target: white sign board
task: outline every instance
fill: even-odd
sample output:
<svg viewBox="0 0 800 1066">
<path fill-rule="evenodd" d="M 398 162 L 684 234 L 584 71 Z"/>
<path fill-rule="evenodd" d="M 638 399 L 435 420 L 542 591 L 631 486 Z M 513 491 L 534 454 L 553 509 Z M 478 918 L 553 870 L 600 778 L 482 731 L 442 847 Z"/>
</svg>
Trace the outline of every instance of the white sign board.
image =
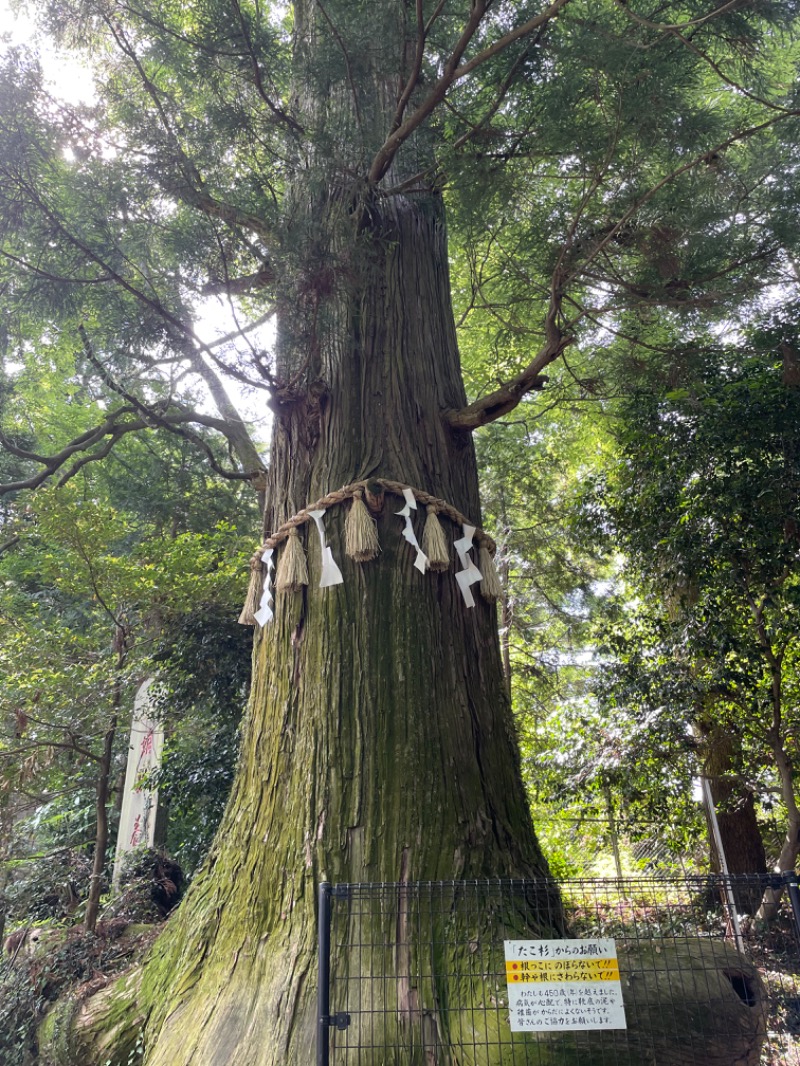
<svg viewBox="0 0 800 1066">
<path fill-rule="evenodd" d="M 136 692 L 129 745 L 128 758 L 112 882 L 117 888 L 123 859 L 126 853 L 141 845 L 153 847 L 154 839 L 158 794 L 157 790 L 146 788 L 147 776 L 160 766 L 163 743 L 163 729 L 160 723 L 150 717 L 151 704 L 149 691 L 153 678 L 144 682 Z"/>
<path fill-rule="evenodd" d="M 510 940 L 504 942 L 509 1002 L 510 1027 L 512 1031 L 548 1031 L 626 1029 L 626 1022 L 614 939 L 561 939 L 557 940 Z"/>
</svg>

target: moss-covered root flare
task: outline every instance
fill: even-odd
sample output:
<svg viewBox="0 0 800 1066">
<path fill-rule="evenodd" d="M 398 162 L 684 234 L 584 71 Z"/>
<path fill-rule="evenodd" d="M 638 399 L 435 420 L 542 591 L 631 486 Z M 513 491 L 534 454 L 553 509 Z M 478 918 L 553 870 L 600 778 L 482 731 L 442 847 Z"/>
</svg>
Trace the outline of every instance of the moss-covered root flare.
<svg viewBox="0 0 800 1066">
<path fill-rule="evenodd" d="M 39 1056 L 37 1066 L 137 1066 L 142 1060 L 141 1038 L 144 1020 L 139 1004 L 139 994 L 142 970 L 138 968 L 86 999 L 70 997 L 59 1000 L 47 1014 L 38 1029 Z"/>
</svg>

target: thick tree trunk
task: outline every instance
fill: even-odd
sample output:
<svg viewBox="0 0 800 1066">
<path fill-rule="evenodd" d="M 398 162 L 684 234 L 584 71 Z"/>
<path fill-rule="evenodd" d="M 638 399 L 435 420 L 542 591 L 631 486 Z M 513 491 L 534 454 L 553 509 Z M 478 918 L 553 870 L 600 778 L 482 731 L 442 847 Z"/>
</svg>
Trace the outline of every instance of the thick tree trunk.
<svg viewBox="0 0 800 1066">
<path fill-rule="evenodd" d="M 315 530 L 307 539 L 311 584 L 304 593 L 278 598 L 275 622 L 256 633 L 255 674 L 239 773 L 213 852 L 144 973 L 143 996 L 151 1010 L 148 1064 L 244 1066 L 309 1062 L 314 1035 L 315 885 L 319 880 L 354 881 L 537 875 L 546 870 L 528 815 L 500 654 L 495 609 L 482 601 L 466 609 L 451 571 L 421 575 L 413 566 L 413 553 L 403 539 L 399 498 L 388 496 L 378 523 L 382 551 L 377 561 L 356 565 L 343 553 L 344 506 L 326 513 L 326 532 L 345 579 L 341 586 L 319 590 L 320 556 Z M 354 279 L 322 309 L 311 346 L 314 388 L 278 412 L 270 473 L 270 528 L 323 493 L 359 478 L 382 476 L 424 489 L 449 501 L 476 522 L 480 519 L 475 458 L 470 438 L 447 429 L 441 414 L 464 403 L 450 302 L 443 212 L 437 195 L 376 204 L 353 238 Z"/>
<path fill-rule="evenodd" d="M 316 885 L 319 880 L 368 882 L 542 875 L 547 870 L 533 832 L 521 779 L 493 607 L 480 600 L 469 610 L 462 601 L 452 572 L 420 575 L 402 535 L 401 499 L 388 497 L 378 525 L 383 550 L 376 561 L 359 566 L 342 551 L 343 507 L 329 509 L 324 524 L 345 584 L 319 590 L 320 553 L 314 529 L 308 539 L 311 585 L 303 593 L 277 597 L 275 622 L 256 633 L 254 678 L 237 781 L 209 859 L 146 963 L 135 1004 L 121 992 L 118 1018 L 120 1052 L 104 1053 L 113 1066 L 123 1066 L 141 1016 L 146 1016 L 146 1066 L 310 1066 L 314 1059 L 316 1012 Z M 320 338 L 318 379 L 327 383 L 315 406 L 307 398 L 282 410 L 274 431 L 270 526 L 334 486 L 375 474 L 424 488 L 479 520 L 475 460 L 469 439 L 451 436 L 440 415 L 463 400 L 450 308 L 441 206 L 434 195 L 394 203 L 372 217 L 366 269 L 342 299 L 333 320 L 347 327 Z M 470 999 L 457 986 L 437 991 L 451 1011 L 445 1018 L 408 978 L 416 943 L 404 935 L 402 906 L 357 937 L 386 945 L 382 980 L 365 982 L 373 957 L 361 944 L 335 941 L 334 962 L 388 1024 L 381 1037 L 373 1025 L 364 1035 L 372 1058 L 389 1066 L 419 1066 L 451 1061 L 445 1034 L 473 1031 L 482 1066 L 507 1062 L 515 1047 L 458 1008 Z M 641 1062 L 639 1045 L 650 1047 L 662 996 L 689 1017 L 699 1014 L 694 976 L 679 996 L 656 980 L 646 999 L 626 993 L 635 1029 L 625 1063 Z M 756 1061 L 759 1043 L 758 1017 L 721 982 L 749 1050 L 741 1062 Z M 733 1061 L 710 1054 L 713 1041 L 731 1036 L 731 1017 L 716 1004 L 701 1015 L 724 1019 L 723 1026 L 697 1025 L 690 1035 L 709 1049 L 709 1063 Z M 77 1020 L 89 1030 L 74 1046 L 108 1048 L 105 1003 Z M 574 1061 L 577 1044 L 556 1040 L 539 1048 L 542 1065 Z M 582 1066 L 608 1060 L 609 1040 L 597 1033 L 579 1048 Z M 526 923 L 509 910 L 503 921 L 522 935 L 560 935 L 561 925 Z M 685 1047 L 669 1029 L 658 1062 L 686 1064 Z M 419 1026 L 427 1022 L 441 1043 L 433 1059 L 419 1047 Z M 482 930 L 464 926 L 464 954 Z M 453 961 L 442 973 L 472 972 Z M 357 1021 L 347 1039 L 359 1039 Z"/>
<path fill-rule="evenodd" d="M 324 517 L 328 541 L 344 576 L 344 584 L 320 590 L 320 551 L 315 529 L 304 528 L 312 584 L 301 593 L 277 597 L 275 621 L 255 635 L 253 682 L 236 782 L 210 856 L 144 968 L 138 1004 L 146 1018 L 146 1066 L 303 1066 L 313 1061 L 316 1023 L 316 882 L 536 876 L 546 872 L 524 794 L 493 605 L 465 608 L 452 571 L 421 575 L 402 533 L 401 498 L 389 496 L 377 521 L 382 550 L 377 560 L 360 566 L 343 555 L 344 506 L 332 507 Z M 397 113 L 398 87 L 408 83 L 419 32 L 413 4 L 360 5 L 334 0 L 329 4 L 295 3 L 295 97 L 308 140 L 296 159 L 284 247 L 277 379 L 284 383 L 277 398 L 265 517 L 267 532 L 318 497 L 357 479 L 382 477 L 428 491 L 480 524 L 476 462 L 470 434 L 445 416 L 466 406 L 451 306 L 443 207 L 439 194 L 411 176 L 430 164 L 423 128 L 403 145 L 403 163 L 384 148 L 404 117 Z M 433 1008 L 401 981 L 408 962 L 396 951 L 400 993 L 390 1002 L 391 979 L 370 990 L 374 1005 L 395 1009 L 398 1033 L 413 1016 Z M 374 1055 L 388 1066 L 416 1066 L 417 1058 L 396 1048 Z M 371 188 L 358 175 L 382 175 L 383 188 Z M 385 187 L 401 181 L 415 192 L 388 194 Z M 358 947 L 347 964 L 350 977 L 359 975 Z M 558 935 L 551 923 L 523 930 Z M 486 1060 L 487 1066 L 503 1058 L 497 1043 Z"/>
</svg>

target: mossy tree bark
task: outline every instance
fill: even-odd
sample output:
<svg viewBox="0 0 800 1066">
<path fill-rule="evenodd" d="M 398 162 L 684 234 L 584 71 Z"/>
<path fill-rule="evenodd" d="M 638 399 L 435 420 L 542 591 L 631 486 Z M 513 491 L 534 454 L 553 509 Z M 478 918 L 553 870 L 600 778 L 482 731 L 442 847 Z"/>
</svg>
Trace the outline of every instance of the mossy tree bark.
<svg viewBox="0 0 800 1066">
<path fill-rule="evenodd" d="M 401 499 L 389 495 L 377 520 L 382 550 L 377 560 L 360 566 L 344 556 L 345 504 L 325 514 L 327 537 L 345 577 L 342 586 L 319 590 L 320 554 L 315 529 L 304 530 L 312 584 L 302 593 L 277 597 L 276 619 L 255 636 L 255 673 L 238 776 L 211 856 L 145 970 L 142 997 L 149 1014 L 148 1064 L 244 1066 L 311 1062 L 315 1016 L 315 887 L 318 881 L 384 881 L 426 878 L 529 876 L 546 872 L 526 803 L 498 641 L 495 608 L 480 600 L 472 610 L 464 606 L 452 572 L 420 574 L 402 534 Z M 407 195 L 380 196 L 321 182 L 319 170 L 295 191 L 296 272 L 287 278 L 282 300 L 279 376 L 291 383 L 278 398 L 268 485 L 267 532 L 315 498 L 359 478 L 384 477 L 427 490 L 480 523 L 476 462 L 470 433 L 448 427 L 445 414 L 466 404 L 451 307 L 444 212 L 440 194 L 420 183 Z M 334 85 L 309 106 L 310 120 L 383 139 L 387 128 L 381 104 L 387 78 L 381 56 L 355 112 L 347 92 Z M 403 24 L 380 30 L 386 48 L 403 49 Z"/>
<path fill-rule="evenodd" d="M 308 538 L 312 584 L 304 593 L 278 598 L 275 622 L 256 633 L 254 682 L 237 782 L 212 855 L 145 973 L 145 994 L 154 1006 L 150 1037 L 159 1034 L 149 1062 L 227 1064 L 307 1062 L 313 1040 L 315 885 L 320 879 L 369 881 L 543 874 L 545 866 L 530 825 L 498 643 L 495 610 L 484 602 L 466 610 L 451 572 L 422 575 L 412 567 L 414 555 L 402 537 L 401 499 L 388 497 L 378 522 L 382 551 L 376 561 L 361 566 L 343 556 L 344 507 L 326 514 L 326 529 L 345 582 L 325 591 L 314 586 L 321 564 L 315 535 Z M 444 222 L 439 196 L 428 191 L 411 198 L 396 198 L 352 221 L 358 280 L 336 299 L 331 330 L 318 337 L 317 396 L 283 404 L 277 415 L 271 469 L 269 528 L 332 487 L 377 474 L 423 488 L 479 521 L 476 464 L 470 438 L 447 429 L 442 412 L 465 403 L 450 307 Z"/>
</svg>

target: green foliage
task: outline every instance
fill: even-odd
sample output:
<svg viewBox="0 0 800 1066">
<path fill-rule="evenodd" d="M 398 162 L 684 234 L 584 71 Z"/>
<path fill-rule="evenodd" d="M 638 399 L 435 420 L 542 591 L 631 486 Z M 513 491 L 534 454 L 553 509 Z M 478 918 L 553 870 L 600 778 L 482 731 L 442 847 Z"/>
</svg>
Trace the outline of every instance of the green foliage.
<svg viewBox="0 0 800 1066">
<path fill-rule="evenodd" d="M 233 618 L 244 593 L 251 542 L 239 536 L 231 520 L 206 524 L 226 497 L 232 518 L 250 519 L 248 505 L 236 509 L 234 496 L 203 485 L 209 478 L 186 463 L 186 478 L 163 488 L 160 508 L 136 493 L 136 484 L 147 484 L 149 468 L 133 465 L 141 456 L 139 442 L 132 442 L 117 456 L 116 465 L 130 464 L 123 484 L 109 483 L 108 472 L 92 480 L 82 475 L 59 490 L 43 492 L 17 516 L 21 539 L 17 548 L 0 556 L 0 780 L 17 824 L 4 837 L 10 865 L 6 901 L 11 920 L 22 921 L 39 912 L 38 884 L 54 872 L 52 861 L 36 857 L 57 848 L 90 848 L 95 834 L 95 788 L 102 742 L 109 729 L 115 731 L 116 773 L 124 769 L 128 719 L 134 690 L 156 667 L 154 651 L 200 615 Z M 208 799 L 200 786 L 196 790 L 207 841 L 209 830 Z M 242 662 L 250 663 L 241 627 L 236 627 Z M 71 910 L 85 893 L 85 882 L 75 882 Z M 186 728 L 202 763 L 203 749 L 190 724 Z M 230 692 L 237 711 L 224 710 L 236 720 L 241 691 Z M 121 661 L 116 637 L 123 630 L 126 656 Z M 187 832 L 197 833 L 191 810 L 186 813 Z M 230 743 L 224 753 L 230 766 L 235 754 Z M 221 701 L 221 683 L 215 682 L 212 690 Z M 225 730 L 214 722 L 208 731 Z M 158 495 L 150 485 L 150 501 Z"/>
<path fill-rule="evenodd" d="M 608 345 L 616 337 L 644 359 L 660 328 L 684 334 L 718 317 L 745 314 L 751 300 L 783 274 L 779 249 L 794 227 L 795 201 L 779 177 L 786 148 L 783 137 L 797 137 L 797 117 L 731 144 L 728 131 L 744 129 L 768 117 L 762 106 L 798 59 L 784 22 L 759 38 L 758 19 L 790 19 L 787 8 L 738 8 L 729 26 L 724 19 L 692 30 L 691 45 L 678 32 L 664 37 L 656 25 L 631 24 L 624 6 L 591 2 L 574 6 L 549 29 L 543 46 L 524 56 L 499 111 L 475 131 L 468 106 L 450 108 L 442 119 L 448 140 L 467 139 L 456 159 L 448 160 L 448 194 L 458 251 L 453 282 L 463 331 L 484 354 L 466 370 L 470 393 L 478 395 L 527 366 L 542 340 L 545 312 L 563 290 L 561 330 L 575 336 L 581 351 L 575 380 L 559 371 L 557 385 L 576 395 L 583 385 L 594 391 L 609 378 Z M 683 8 L 660 8 L 657 21 L 686 18 Z M 713 63 L 722 63 L 729 83 L 720 85 Z M 475 108 L 475 84 L 461 90 Z M 489 97 L 497 81 L 481 86 Z"/>
<path fill-rule="evenodd" d="M 238 728 L 250 685 L 251 655 L 251 633 L 236 623 L 233 613 L 208 607 L 176 620 L 176 626 L 163 630 L 160 645 L 154 656 L 159 672 L 155 706 L 161 707 L 167 732 L 162 768 L 157 777 L 161 801 L 167 802 L 169 813 L 167 847 L 190 876 L 204 856 L 221 817 L 231 787 L 239 745 Z"/>
<path fill-rule="evenodd" d="M 48 943 L 45 951 L 31 955 L 23 946 L 14 959 L 4 958 L 0 965 L 0 1051 L 5 1066 L 32 1066 L 39 1062 L 37 1029 L 45 1016 L 51 1042 L 58 1044 L 60 1036 L 67 1044 L 69 1022 L 77 1000 L 66 994 L 100 975 L 113 976 L 128 967 L 132 950 L 142 950 L 152 938 L 149 930 L 124 930 L 125 923 L 108 923 L 98 927 L 98 935 L 89 934 L 80 929 L 47 931 Z M 58 1030 L 63 1026 L 66 1031 L 62 1035 Z"/>
<path fill-rule="evenodd" d="M 0 1035 L 0 1051 L 7 1066 L 31 1066 L 35 1061 L 36 1048 L 35 1035 L 35 1022 L 43 1005 L 41 996 L 36 994 L 36 989 L 27 972 L 21 967 L 14 967 L 5 960 L 0 964 Z"/>
<path fill-rule="evenodd" d="M 119 874 L 119 889 L 104 911 L 104 921 L 108 921 L 153 924 L 163 921 L 180 902 L 185 886 L 184 873 L 180 865 L 162 853 L 143 844 L 124 855 Z"/>
<path fill-rule="evenodd" d="M 9 882 L 6 888 L 4 904 L 8 928 L 49 921 L 68 922 L 73 918 L 80 902 L 87 897 L 91 868 L 91 860 L 85 851 L 64 848 L 50 853 L 24 853 L 15 860 L 8 860 Z M 27 852 L 32 852 L 32 845 L 56 833 L 39 830 L 29 837 Z"/>
<path fill-rule="evenodd" d="M 704 736 L 722 732 L 735 739 L 736 762 L 729 770 L 769 808 L 779 801 L 790 818 L 793 795 L 790 780 L 779 772 L 781 753 L 792 763 L 796 756 L 795 740 L 798 675 L 797 619 L 800 606 L 800 461 L 795 428 L 800 411 L 798 388 L 785 384 L 785 365 L 745 350 L 699 349 L 691 354 L 690 371 L 674 377 L 670 388 L 640 387 L 623 406 L 619 432 L 620 458 L 587 500 L 585 514 L 590 525 L 625 552 L 624 579 L 609 602 L 596 648 L 603 667 L 596 690 L 607 731 L 617 734 L 615 783 L 628 805 L 648 806 L 654 817 L 678 809 L 703 758 Z M 599 768 L 608 757 L 609 745 L 592 742 L 592 763 Z"/>
<path fill-rule="evenodd" d="M 603 576 L 603 561 L 591 545 L 575 536 L 570 526 L 576 473 L 593 457 L 599 463 L 606 447 L 602 420 L 583 419 L 578 404 L 537 412 L 532 404 L 523 404 L 513 425 L 489 426 L 477 440 L 486 523 L 499 541 L 497 562 L 506 589 L 502 611 L 503 640 L 512 663 L 517 711 L 533 720 L 546 712 L 556 694 L 579 693 L 585 671 L 582 657 L 592 606 Z M 601 411 L 597 402 L 589 410 Z"/>
</svg>

